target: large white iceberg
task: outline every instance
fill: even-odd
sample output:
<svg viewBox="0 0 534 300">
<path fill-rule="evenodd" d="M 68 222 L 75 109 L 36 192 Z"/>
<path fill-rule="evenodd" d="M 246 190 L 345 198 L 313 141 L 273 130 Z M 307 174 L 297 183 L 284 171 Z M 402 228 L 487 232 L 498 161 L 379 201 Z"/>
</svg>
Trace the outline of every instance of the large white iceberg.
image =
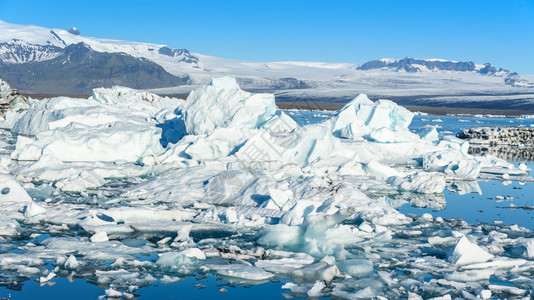
<svg viewBox="0 0 534 300">
<path fill-rule="evenodd" d="M 22 139 L 11 157 L 18 160 L 39 160 L 44 154 L 65 162 L 102 161 L 122 161 L 135 162 L 142 157 L 151 155 L 156 156 L 164 152 L 162 140 L 169 140 L 173 137 L 166 136 L 164 131 L 170 131 L 164 124 L 175 117 L 173 111 L 182 105 L 182 101 L 164 98 L 151 94 L 121 87 L 117 87 L 110 89 L 96 89 L 90 99 L 55 98 L 34 102 L 27 112 L 21 117 L 13 127 L 13 132 L 36 137 L 31 140 Z M 174 134 L 181 137 L 184 133 L 173 130 Z"/>
<path fill-rule="evenodd" d="M 216 128 L 220 127 L 241 129 L 244 128 L 257 128 L 264 123 L 275 114 L 276 110 L 274 95 L 270 94 L 251 94 L 240 89 L 234 78 L 227 77 L 213 78 L 209 84 L 191 92 L 186 101 L 183 111 L 186 128 L 188 133 L 197 135 L 202 134 L 211 134 Z"/>
<path fill-rule="evenodd" d="M 380 100 L 376 102 L 371 101 L 365 94 L 360 94 L 340 109 L 331 120 L 332 131 L 337 136 L 352 139 L 367 137 L 378 142 L 393 142 L 404 141 L 413 139 L 413 136 L 407 129 L 410 124 L 414 114 L 408 110 L 388 100 Z"/>
</svg>

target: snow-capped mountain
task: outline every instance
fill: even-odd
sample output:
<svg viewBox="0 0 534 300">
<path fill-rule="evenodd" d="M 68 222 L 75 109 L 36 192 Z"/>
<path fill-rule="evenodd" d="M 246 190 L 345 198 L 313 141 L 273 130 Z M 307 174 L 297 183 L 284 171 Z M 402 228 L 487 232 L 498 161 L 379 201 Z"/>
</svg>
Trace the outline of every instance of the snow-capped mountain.
<svg viewBox="0 0 534 300">
<path fill-rule="evenodd" d="M 511 74 L 508 70 L 499 69 L 499 70 L 489 63 L 483 64 L 476 64 L 472 61 L 464 62 L 454 61 L 439 59 L 424 59 L 406 58 L 398 59 L 382 58 L 365 63 L 357 68 L 360 70 L 387 70 L 399 72 L 407 72 L 411 73 L 420 72 L 474 72 L 485 75 L 499 75 L 503 76 Z"/>
<path fill-rule="evenodd" d="M 425 72 L 442 72 L 440 73 L 468 72 L 477 73 L 482 75 L 504 77 L 504 83 L 512 86 L 521 87 L 534 87 L 533 83 L 520 77 L 516 72 L 511 72 L 502 68 L 498 69 L 490 63 L 480 64 L 476 64 L 471 61 L 455 61 L 440 59 L 419 59 L 407 57 L 400 59 L 383 58 L 367 62 L 358 67 L 357 69 L 366 71 L 373 70 L 414 73 Z"/>
<path fill-rule="evenodd" d="M 227 75 L 235 77 L 242 88 L 249 90 L 261 90 L 274 92 L 279 100 L 316 99 L 323 101 L 346 101 L 358 93 L 367 93 L 373 98 L 387 98 L 402 101 L 410 100 L 409 104 L 417 105 L 428 104 L 443 105 L 453 100 L 457 103 L 464 101 L 474 102 L 476 106 L 487 101 L 488 97 L 496 97 L 507 101 L 511 98 L 524 107 L 534 104 L 534 83 L 527 77 L 498 68 L 490 64 L 477 64 L 473 62 L 461 62 L 438 59 L 379 59 L 359 65 L 351 63 L 299 62 L 253 62 L 225 59 L 191 52 L 186 49 L 174 49 L 165 45 L 84 37 L 77 28 L 63 29 L 50 29 L 36 26 L 11 24 L 0 21 L 0 78 L 8 81 L 10 85 L 26 93 L 89 93 L 93 87 L 118 85 L 151 90 L 158 93 L 185 94 L 199 86 L 208 83 L 211 77 Z"/>
<path fill-rule="evenodd" d="M 164 45 L 160 45 L 99 39 L 81 36 L 79 30 L 71 27 L 68 31 L 57 29 L 48 29 L 36 26 L 8 24 L 0 21 L 0 67 L 1 77 L 14 86 L 25 92 L 41 93 L 88 93 L 93 88 L 104 86 L 121 85 L 137 88 L 157 88 L 188 84 L 189 78 L 180 72 L 174 75 L 167 72 L 160 64 L 185 64 L 195 68 L 199 60 L 185 49 L 172 49 Z"/>
<path fill-rule="evenodd" d="M 62 49 L 57 57 L 52 59 L 29 63 L 15 64 L 0 64 L 0 74 L 11 81 L 22 87 L 26 90 L 44 93 L 66 94 L 75 93 L 84 93 L 103 86 L 121 85 L 139 89 L 174 86 L 187 84 L 190 79 L 186 76 L 178 77 L 167 72 L 159 65 L 145 58 L 136 58 L 124 53 L 111 53 L 94 51 L 89 45 L 82 42 L 77 44 L 72 44 Z"/>
<path fill-rule="evenodd" d="M 11 24 L 0 21 L 0 61 L 6 63 L 20 63 L 37 62 L 57 57 L 59 50 L 73 44 L 84 43 L 91 47 L 94 51 L 112 53 L 124 53 L 137 58 L 146 58 L 158 63 L 172 62 L 177 63 L 184 63 L 196 65 L 199 60 L 186 49 L 172 49 L 164 45 L 93 38 L 81 36 L 79 30 L 73 27 L 68 30 L 55 29 L 51 29 L 30 25 L 21 25 Z M 19 53 L 18 59 L 14 60 L 4 53 Z"/>
<path fill-rule="evenodd" d="M 38 62 L 52 59 L 60 55 L 62 51 L 61 47 L 45 45 L 40 45 L 30 44 L 24 41 L 16 39 L 10 40 L 12 41 L 0 43 L 0 61 L 9 64 L 18 64 L 30 62 Z"/>
</svg>

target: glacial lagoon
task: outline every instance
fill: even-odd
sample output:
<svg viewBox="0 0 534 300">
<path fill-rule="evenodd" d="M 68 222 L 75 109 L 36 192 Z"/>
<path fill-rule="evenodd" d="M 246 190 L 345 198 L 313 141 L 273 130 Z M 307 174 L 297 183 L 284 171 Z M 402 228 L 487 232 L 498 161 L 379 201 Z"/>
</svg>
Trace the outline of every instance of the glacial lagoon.
<svg viewBox="0 0 534 300">
<path fill-rule="evenodd" d="M 522 180 L 481 180 L 465 182 L 448 182 L 443 195 L 385 194 L 375 191 L 369 191 L 369 197 L 381 197 L 400 212 L 413 218 L 413 223 L 398 226 L 393 232 L 393 240 L 383 242 L 363 240 L 361 246 L 357 240 L 354 246 L 345 245 L 350 253 L 366 253 L 365 257 L 372 262 L 371 271 L 354 271 L 353 278 L 333 279 L 340 285 L 321 285 L 319 280 L 277 275 L 269 280 L 243 280 L 221 275 L 196 265 L 204 262 L 193 259 L 187 263 L 193 271 L 155 268 L 154 264 L 159 258 L 153 251 L 130 251 L 130 261 L 113 261 L 113 255 L 100 248 L 104 259 L 89 262 L 76 270 L 60 267 L 61 263 L 51 257 L 35 264 L 32 270 L 2 268 L 0 275 L 0 297 L 11 299 L 51 298 L 56 299 L 92 299 L 109 294 L 110 285 L 116 289 L 121 297 L 138 297 L 142 299 L 162 298 L 281 299 L 293 297 L 324 296 L 333 297 L 331 291 L 337 289 L 336 297 L 347 298 L 354 296 L 373 297 L 382 294 L 388 297 L 406 295 L 408 291 L 428 297 L 446 294 L 459 289 L 469 290 L 473 296 L 477 290 L 492 290 L 494 297 L 525 298 L 534 288 L 532 260 L 526 268 L 511 275 L 492 275 L 489 280 L 480 279 L 483 283 L 461 280 L 462 274 L 438 262 L 448 254 L 443 250 L 451 247 L 450 235 L 443 232 L 468 232 L 479 234 L 490 232 L 516 238 L 532 239 L 534 227 L 534 183 L 526 178 Z M 447 116 L 415 115 L 409 129 L 417 134 L 434 125 L 440 134 L 454 134 L 465 128 L 480 126 L 534 126 L 534 119 L 479 116 Z M 207 230 L 200 234 L 191 234 L 192 241 L 201 245 L 216 245 L 223 256 L 210 259 L 219 262 L 225 259 L 248 266 L 247 261 L 261 260 L 261 253 L 257 256 L 246 249 L 257 249 L 254 232 L 225 232 Z M 121 194 L 124 189 L 148 180 L 138 179 L 111 181 L 103 187 L 104 193 L 58 193 L 38 183 L 29 191 L 32 197 L 40 201 L 64 202 L 82 209 L 105 207 L 107 201 Z M 36 254 L 43 255 L 38 248 L 42 242 L 52 237 L 74 238 L 87 235 L 76 227 L 66 231 L 47 224 L 29 222 L 21 224 L 26 233 L 19 238 L 0 239 L 0 253 L 5 254 L 27 254 L 29 261 Z M 301 125 L 317 123 L 331 116 L 332 112 L 285 111 Z M 146 235 L 121 240 L 124 248 L 157 247 L 159 238 Z M 0 133 L 1 155 L 10 155 L 16 138 L 7 131 Z M 511 259 L 523 257 L 525 250 L 520 247 L 509 246 L 502 255 Z M 443 241 L 437 240 L 431 250 L 423 239 L 442 236 Z M 41 283 L 37 281 L 47 273 L 46 269 L 54 272 L 55 276 Z M 534 162 L 518 160 L 514 164 L 525 163 L 530 169 L 534 168 Z M 310 294 L 314 287 L 322 288 L 322 292 Z M 435 260 L 423 261 L 422 257 L 431 257 Z M 364 261 L 361 266 L 355 264 L 359 269 L 367 266 Z M 57 251 L 66 251 L 59 246 Z"/>
</svg>

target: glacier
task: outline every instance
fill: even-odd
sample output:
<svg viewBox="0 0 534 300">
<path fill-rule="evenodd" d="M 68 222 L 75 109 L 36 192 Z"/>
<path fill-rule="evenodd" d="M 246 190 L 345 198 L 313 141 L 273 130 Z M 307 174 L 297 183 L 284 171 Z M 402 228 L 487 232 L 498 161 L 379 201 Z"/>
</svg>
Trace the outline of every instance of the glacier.
<svg viewBox="0 0 534 300">
<path fill-rule="evenodd" d="M 187 276 L 213 274 L 235 283 L 258 284 L 276 277 L 290 280 L 283 286 L 296 296 L 313 297 L 365 298 L 436 297 L 497 294 L 503 297 L 533 295 L 534 235 L 529 229 L 500 223 L 474 225 L 458 219 L 400 214 L 393 201 L 405 197 L 419 206 L 441 207 L 444 187 L 476 191 L 476 179 L 525 180 L 529 170 L 493 156 L 478 157 L 468 154 L 469 143 L 433 128 L 418 135 L 408 129 L 414 114 L 388 100 L 371 101 L 361 93 L 341 109 L 313 124 L 298 124 L 289 113 L 277 111 L 273 95 L 243 92 L 233 78 L 223 77 L 193 91 L 185 101 L 122 87 L 94 90 L 90 99 L 56 98 L 31 101 L 26 109 L 11 108 L 0 122 L 13 136 L 10 150 L 0 156 L 0 250 L 1 272 L 13 272 L 53 282 L 55 277 L 93 277 L 109 296 L 129 296 L 135 289 L 159 282 L 173 282 Z M 514 286 L 496 285 L 492 278 Z"/>
</svg>

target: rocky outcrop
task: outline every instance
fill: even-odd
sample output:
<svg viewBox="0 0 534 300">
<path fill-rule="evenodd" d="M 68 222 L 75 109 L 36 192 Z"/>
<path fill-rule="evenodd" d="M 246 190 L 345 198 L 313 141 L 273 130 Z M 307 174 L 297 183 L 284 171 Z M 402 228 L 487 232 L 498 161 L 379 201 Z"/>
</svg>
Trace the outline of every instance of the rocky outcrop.
<svg viewBox="0 0 534 300">
<path fill-rule="evenodd" d="M 66 31 L 74 35 L 80 35 L 80 33 L 79 29 L 77 29 L 76 27 L 72 27 L 70 28 Z"/>
<path fill-rule="evenodd" d="M 413 73 L 423 71 L 423 68 L 433 71 L 446 71 L 469 72 L 477 71 L 476 66 L 473 62 L 459 62 L 443 60 L 405 58 L 401 59 L 381 59 L 368 62 L 357 68 L 360 70 L 369 70 L 386 68 L 398 71 L 403 71 Z M 486 68 L 490 66 L 493 67 L 487 63 Z"/>
<path fill-rule="evenodd" d="M 469 140 L 470 144 L 499 145 L 510 145 L 534 147 L 534 128 L 514 127 L 475 127 L 473 128 L 467 129 L 457 134 L 457 137 Z"/>
</svg>

